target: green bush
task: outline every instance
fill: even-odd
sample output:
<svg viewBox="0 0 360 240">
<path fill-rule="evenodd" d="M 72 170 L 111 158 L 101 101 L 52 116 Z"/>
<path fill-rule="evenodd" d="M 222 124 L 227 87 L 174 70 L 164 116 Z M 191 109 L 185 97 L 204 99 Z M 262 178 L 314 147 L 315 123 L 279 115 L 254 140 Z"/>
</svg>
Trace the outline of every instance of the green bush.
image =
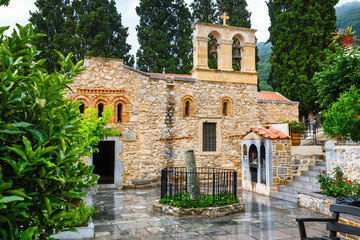
<svg viewBox="0 0 360 240">
<path fill-rule="evenodd" d="M 360 140 L 360 89 L 354 86 L 352 86 L 348 92 L 344 92 L 340 97 L 337 102 L 332 103 L 331 106 L 320 114 L 320 120 L 323 126 L 323 129 L 326 134 L 332 137 L 336 137 L 344 139 L 349 139 L 355 142 L 359 142 Z"/>
<path fill-rule="evenodd" d="M 293 133 L 302 133 L 300 134 L 304 133 L 306 128 L 304 124 L 300 122 L 294 121 L 286 121 L 282 123 L 288 123 L 291 127 L 292 134 Z"/>
<path fill-rule="evenodd" d="M 73 216 L 69 221 L 65 223 L 65 227 L 83 227 L 88 225 L 88 220 L 89 222 L 90 218 L 95 217 L 98 213 L 100 211 L 95 211 L 95 209 L 93 205 L 90 209 L 84 201 L 80 201 L 78 205 L 74 207 L 69 208 L 68 212 Z"/>
<path fill-rule="evenodd" d="M 183 208 L 195 208 L 210 207 L 214 206 L 215 207 L 239 203 L 239 200 L 233 194 L 229 193 L 220 193 L 215 195 L 215 201 L 213 204 L 213 196 L 211 195 L 204 195 L 206 194 L 201 195 L 201 199 L 200 201 L 192 199 L 190 199 L 190 194 L 187 192 L 182 192 L 169 196 L 167 195 L 160 199 L 159 203 L 173 206 Z"/>
<path fill-rule="evenodd" d="M 320 184 L 322 194 L 333 197 L 348 196 L 353 196 L 360 197 L 360 185 L 357 180 L 351 181 L 344 177 L 344 173 L 341 171 L 340 167 L 336 167 L 332 173 L 329 173 L 324 170 L 319 169 L 319 173 L 317 176 L 318 183 Z"/>
<path fill-rule="evenodd" d="M 91 139 L 92 146 L 102 138 L 106 136 L 107 131 L 103 129 L 91 133 L 83 116 L 79 111 L 79 102 L 64 98 L 64 94 L 69 90 L 68 84 L 72 83 L 72 78 L 81 71 L 82 62 L 73 64 L 71 60 L 72 53 L 65 57 L 58 52 L 61 71 L 49 74 L 43 67 L 44 59 L 37 59 L 39 52 L 35 44 L 42 35 L 33 33 L 31 24 L 24 27 L 18 26 L 18 32 L 14 31 L 10 37 L 3 35 L 7 27 L 0 27 L 0 239 L 47 239 L 53 234 L 63 230 L 66 222 L 73 217 L 73 213 L 66 211 L 72 206 L 75 199 L 81 199 L 85 193 L 83 189 L 94 185 L 99 177 L 92 173 L 93 166 L 88 166 L 78 157 L 90 154 L 89 142 L 83 140 L 84 136 Z M 103 126 L 106 119 L 100 118 L 96 124 Z"/>
</svg>

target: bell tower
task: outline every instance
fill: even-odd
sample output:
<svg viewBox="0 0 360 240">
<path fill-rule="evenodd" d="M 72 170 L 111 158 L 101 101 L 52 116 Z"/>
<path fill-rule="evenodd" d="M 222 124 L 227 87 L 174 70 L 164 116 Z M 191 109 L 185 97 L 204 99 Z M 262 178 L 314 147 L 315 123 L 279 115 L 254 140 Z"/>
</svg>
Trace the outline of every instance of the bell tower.
<svg viewBox="0 0 360 240">
<path fill-rule="evenodd" d="M 197 22 L 192 26 L 193 30 L 193 64 L 192 77 L 199 80 L 218 81 L 246 83 L 253 84 L 257 84 L 257 74 L 255 64 L 255 34 L 256 30 L 236 27 L 226 25 L 226 21 L 229 17 L 224 13 L 221 17 L 223 20 L 223 25 L 218 25 L 214 24 Z M 214 69 L 209 69 L 209 58 L 213 58 L 217 67 Z M 216 43 L 213 42 L 209 42 L 209 34 L 216 38 Z M 209 48 L 211 48 L 211 53 L 207 53 Z M 238 66 L 235 70 L 233 66 Z"/>
</svg>

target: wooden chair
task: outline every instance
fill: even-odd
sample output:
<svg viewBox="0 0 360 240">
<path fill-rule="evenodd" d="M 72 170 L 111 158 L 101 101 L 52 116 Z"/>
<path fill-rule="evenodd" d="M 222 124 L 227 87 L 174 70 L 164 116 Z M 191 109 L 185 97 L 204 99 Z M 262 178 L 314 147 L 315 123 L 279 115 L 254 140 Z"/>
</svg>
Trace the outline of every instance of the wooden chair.
<svg viewBox="0 0 360 240">
<path fill-rule="evenodd" d="M 334 204 L 330 204 L 330 210 L 333 214 L 332 213 L 332 218 L 297 218 L 296 221 L 298 222 L 300 233 L 301 240 L 311 240 L 309 239 L 316 240 L 341 240 L 337 235 L 338 232 L 345 233 L 357 236 L 360 236 L 360 227 L 358 227 L 351 225 L 339 223 L 340 214 L 346 214 L 354 216 L 360 217 L 360 208 L 352 206 L 346 205 Z M 319 237 L 307 238 L 304 222 L 327 222 L 326 229 L 330 231 L 329 237 L 325 236 Z"/>
</svg>

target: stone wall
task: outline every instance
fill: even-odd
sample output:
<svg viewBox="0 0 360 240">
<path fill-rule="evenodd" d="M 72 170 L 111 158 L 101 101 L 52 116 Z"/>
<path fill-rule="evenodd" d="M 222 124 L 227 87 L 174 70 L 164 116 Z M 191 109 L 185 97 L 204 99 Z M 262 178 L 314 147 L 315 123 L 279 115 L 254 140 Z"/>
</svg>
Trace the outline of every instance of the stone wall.
<svg viewBox="0 0 360 240">
<path fill-rule="evenodd" d="M 280 185 L 284 184 L 286 180 L 292 180 L 292 169 L 291 148 L 291 141 L 292 140 L 289 139 L 285 140 L 272 140 L 273 173 L 273 184 L 276 185 Z"/>
<path fill-rule="evenodd" d="M 360 177 L 360 144 L 351 143 L 349 142 L 327 141 L 325 144 L 326 157 L 327 163 L 326 167 L 327 171 L 333 171 L 334 168 L 338 166 L 342 169 L 346 177 L 352 180 L 359 179 Z"/>
<path fill-rule="evenodd" d="M 292 121 L 299 121 L 299 110 L 298 112 L 299 103 L 297 102 L 274 101 L 273 101 L 258 100 L 260 109 L 259 114 L 260 112 L 260 124 L 277 123 L 281 123 L 287 120 Z"/>
<path fill-rule="evenodd" d="M 316 161 L 320 161 L 324 159 L 324 154 L 321 146 L 292 146 L 291 148 L 292 170 L 292 175 L 295 176 L 299 176 L 301 175 L 301 171 L 308 171 L 310 166 L 314 166 L 316 165 Z"/>
<path fill-rule="evenodd" d="M 141 72 L 123 65 L 123 60 L 87 57 L 84 66 L 87 70 L 75 78 L 75 83 L 71 85 L 75 93 L 68 92 L 68 96 L 83 102 L 86 107 L 97 108 L 99 103 L 112 107 L 115 114 L 111 121 L 111 125 L 120 130 L 121 134 L 120 139 L 123 144 L 123 149 L 118 158 L 124 163 L 124 182 L 128 183 L 135 179 L 145 179 L 158 180 L 160 176 L 160 170 L 166 166 L 184 166 L 184 149 L 194 149 L 198 167 L 218 167 L 235 169 L 241 178 L 241 157 L 240 136 L 252 127 L 257 126 L 262 121 L 268 122 L 275 118 L 269 110 L 269 120 L 260 115 L 260 109 L 257 99 L 257 84 L 235 83 L 220 81 L 199 81 L 189 77 L 177 77 L 167 78 L 160 75 L 156 76 Z M 216 151 L 210 152 L 202 152 L 202 127 L 204 122 L 217 123 Z M 280 163 L 277 170 L 279 176 L 286 177 L 287 173 L 283 175 L 281 168 L 288 168 L 286 161 L 287 150 L 279 151 L 279 158 L 275 160 Z M 191 114 L 184 116 L 184 99 L 192 100 Z M 231 113 L 223 117 L 222 103 L 225 98 L 230 105 Z M 123 106 L 122 121 L 117 122 L 117 106 L 120 102 Z M 283 119 L 276 117 L 280 122 L 288 120 L 288 110 L 284 109 Z M 286 155 L 282 160 L 282 153 Z"/>
</svg>

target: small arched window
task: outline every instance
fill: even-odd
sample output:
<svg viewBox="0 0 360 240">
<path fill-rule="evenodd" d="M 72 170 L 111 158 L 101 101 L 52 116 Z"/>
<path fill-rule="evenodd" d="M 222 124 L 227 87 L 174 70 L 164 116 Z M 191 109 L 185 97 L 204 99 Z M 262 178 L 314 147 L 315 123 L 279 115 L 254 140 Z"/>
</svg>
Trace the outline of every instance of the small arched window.
<svg viewBox="0 0 360 240">
<path fill-rule="evenodd" d="M 82 101 L 79 106 L 79 110 L 81 114 L 82 113 L 83 114 L 85 109 L 85 105 Z"/>
<path fill-rule="evenodd" d="M 102 116 L 104 109 L 104 104 L 103 103 L 99 103 L 98 106 L 98 118 L 102 117 Z"/>
<path fill-rule="evenodd" d="M 226 101 L 223 102 L 223 106 L 222 113 L 223 111 L 223 116 L 228 116 L 229 112 L 228 114 L 228 102 Z"/>
<path fill-rule="evenodd" d="M 190 102 L 188 99 L 185 103 L 184 117 L 185 116 L 186 117 L 190 116 Z"/>
<path fill-rule="evenodd" d="M 117 107 L 117 122 L 120 123 L 122 122 L 122 114 L 123 108 L 122 104 L 118 104 Z"/>
</svg>

